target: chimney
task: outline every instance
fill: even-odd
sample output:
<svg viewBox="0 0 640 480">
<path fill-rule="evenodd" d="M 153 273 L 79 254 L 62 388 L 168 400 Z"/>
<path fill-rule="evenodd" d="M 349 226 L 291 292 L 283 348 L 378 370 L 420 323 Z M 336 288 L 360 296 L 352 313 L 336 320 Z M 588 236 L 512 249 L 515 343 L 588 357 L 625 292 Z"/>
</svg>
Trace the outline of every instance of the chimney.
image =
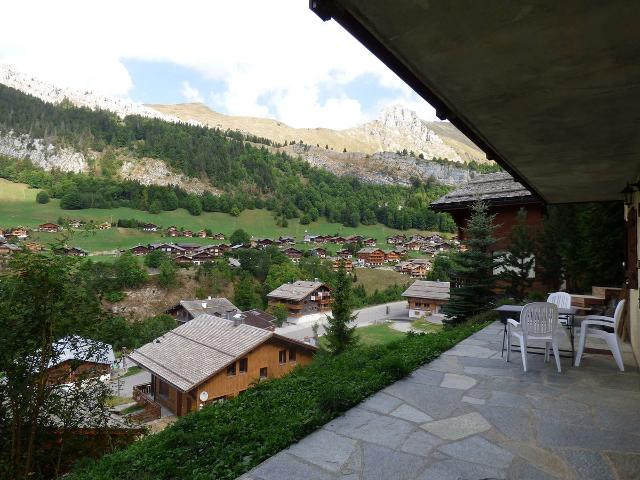
<svg viewBox="0 0 640 480">
<path fill-rule="evenodd" d="M 201 304 L 202 308 L 206 308 L 207 307 L 207 303 L 206 302 L 202 302 Z"/>
<path fill-rule="evenodd" d="M 243 316 L 240 314 L 235 314 L 233 318 L 233 323 L 236 327 L 242 324 L 243 324 Z"/>
</svg>

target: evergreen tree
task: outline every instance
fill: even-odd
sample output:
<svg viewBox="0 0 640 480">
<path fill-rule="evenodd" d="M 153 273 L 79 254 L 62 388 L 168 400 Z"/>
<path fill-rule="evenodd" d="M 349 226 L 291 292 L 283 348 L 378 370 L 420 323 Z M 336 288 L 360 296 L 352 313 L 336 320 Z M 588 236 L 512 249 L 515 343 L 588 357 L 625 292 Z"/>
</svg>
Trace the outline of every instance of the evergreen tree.
<svg viewBox="0 0 640 480">
<path fill-rule="evenodd" d="M 177 281 L 176 272 L 176 268 L 172 261 L 165 259 L 160 263 L 159 268 L 158 282 L 161 286 L 166 288 L 170 288 L 176 285 Z"/>
<path fill-rule="evenodd" d="M 249 243 L 251 239 L 250 235 L 242 229 L 236 229 L 230 237 L 230 241 L 231 245 L 239 245 Z"/>
<path fill-rule="evenodd" d="M 49 196 L 46 191 L 41 191 L 37 193 L 36 199 L 37 203 L 44 204 L 48 203 L 50 199 L 49 200 Z"/>
<path fill-rule="evenodd" d="M 355 326 L 348 325 L 356 320 L 357 315 L 352 313 L 353 302 L 351 292 L 352 282 L 347 274 L 343 264 L 341 264 L 338 270 L 336 278 L 336 284 L 333 294 L 332 312 L 328 319 L 325 336 L 328 350 L 334 354 L 338 354 L 343 352 L 351 346 L 356 344 L 357 338 L 355 331 Z"/>
<path fill-rule="evenodd" d="M 516 223 L 511 231 L 509 239 L 509 247 L 500 260 L 500 264 L 502 271 L 500 276 L 507 284 L 506 293 L 518 301 L 522 301 L 525 297 L 527 289 L 533 284 L 533 277 L 529 276 L 535 265 L 535 241 L 530 228 L 527 224 L 527 213 L 525 209 L 520 208 L 516 217 Z"/>
<path fill-rule="evenodd" d="M 444 308 L 447 323 L 458 323 L 487 308 L 491 305 L 495 280 L 493 274 L 495 263 L 492 252 L 492 248 L 496 241 L 493 236 L 495 228 L 493 222 L 495 215 L 490 215 L 485 203 L 479 201 L 473 204 L 470 220 L 465 231 L 467 250 L 459 254 L 452 273 L 453 285 L 450 292 L 450 299 Z"/>
<path fill-rule="evenodd" d="M 261 303 L 256 292 L 257 290 L 249 274 L 245 273 L 241 277 L 239 282 L 235 289 L 233 303 L 242 310 L 249 310 L 255 308 L 260 307 Z"/>
<path fill-rule="evenodd" d="M 451 272 L 454 270 L 457 253 L 453 252 L 443 252 L 436 255 L 431 269 L 427 275 L 427 280 L 434 281 L 444 281 L 442 282 L 450 281 Z"/>
</svg>

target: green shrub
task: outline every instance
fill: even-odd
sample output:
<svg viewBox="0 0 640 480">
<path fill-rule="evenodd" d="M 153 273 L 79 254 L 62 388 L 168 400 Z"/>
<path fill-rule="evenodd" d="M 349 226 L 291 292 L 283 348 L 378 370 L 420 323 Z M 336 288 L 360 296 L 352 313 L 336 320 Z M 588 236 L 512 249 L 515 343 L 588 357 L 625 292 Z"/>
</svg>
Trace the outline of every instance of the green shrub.
<svg viewBox="0 0 640 480">
<path fill-rule="evenodd" d="M 37 203 L 44 204 L 48 203 L 50 199 L 49 196 L 46 191 L 41 191 L 36 195 L 36 199 Z"/>
<path fill-rule="evenodd" d="M 104 297 L 108 302 L 115 303 L 121 301 L 125 298 L 126 295 L 121 291 L 113 291 L 105 294 Z"/>
<path fill-rule="evenodd" d="M 480 323 L 468 323 L 436 333 L 411 335 L 390 344 L 355 348 L 334 357 L 319 351 L 314 362 L 306 367 L 298 367 L 288 376 L 260 383 L 239 396 L 220 404 L 212 405 L 180 418 L 175 424 L 156 434 L 147 437 L 122 450 L 106 456 L 91 466 L 76 471 L 69 477 L 74 480 L 87 479 L 180 479 L 199 478 L 233 479 L 310 433 L 392 382 L 439 355 L 485 325 Z"/>
</svg>

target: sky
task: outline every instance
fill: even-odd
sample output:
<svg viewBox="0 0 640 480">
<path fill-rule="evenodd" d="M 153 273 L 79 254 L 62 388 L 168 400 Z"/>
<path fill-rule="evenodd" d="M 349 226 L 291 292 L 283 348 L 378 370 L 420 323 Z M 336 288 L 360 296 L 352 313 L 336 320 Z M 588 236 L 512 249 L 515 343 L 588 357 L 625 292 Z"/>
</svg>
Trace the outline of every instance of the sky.
<svg viewBox="0 0 640 480">
<path fill-rule="evenodd" d="M 160 0 L 103 0 L 79 1 L 21 0 L 4 3 L 3 22 L 0 31 L 0 62 L 59 86 L 92 91 L 125 98 L 142 103 L 170 103 L 201 102 L 221 113 L 276 118 L 293 127 L 347 128 L 375 118 L 383 108 L 397 103 L 417 111 L 424 120 L 435 120 L 435 111 L 335 21 L 323 22 L 309 9 L 307 0 L 183 0 L 179 2 Z"/>
</svg>

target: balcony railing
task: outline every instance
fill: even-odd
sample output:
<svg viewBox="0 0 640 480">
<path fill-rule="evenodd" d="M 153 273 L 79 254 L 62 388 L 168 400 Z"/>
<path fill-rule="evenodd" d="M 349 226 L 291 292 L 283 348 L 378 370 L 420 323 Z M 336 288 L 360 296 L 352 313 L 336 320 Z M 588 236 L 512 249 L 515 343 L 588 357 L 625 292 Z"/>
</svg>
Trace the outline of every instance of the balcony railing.
<svg viewBox="0 0 640 480">
<path fill-rule="evenodd" d="M 148 383 L 134 386 L 133 389 L 133 398 L 135 402 L 144 407 L 144 411 L 131 415 L 131 420 L 139 422 L 146 422 L 152 420 L 161 418 L 161 407 L 159 403 L 157 403 L 153 397 L 152 385 Z"/>
</svg>

